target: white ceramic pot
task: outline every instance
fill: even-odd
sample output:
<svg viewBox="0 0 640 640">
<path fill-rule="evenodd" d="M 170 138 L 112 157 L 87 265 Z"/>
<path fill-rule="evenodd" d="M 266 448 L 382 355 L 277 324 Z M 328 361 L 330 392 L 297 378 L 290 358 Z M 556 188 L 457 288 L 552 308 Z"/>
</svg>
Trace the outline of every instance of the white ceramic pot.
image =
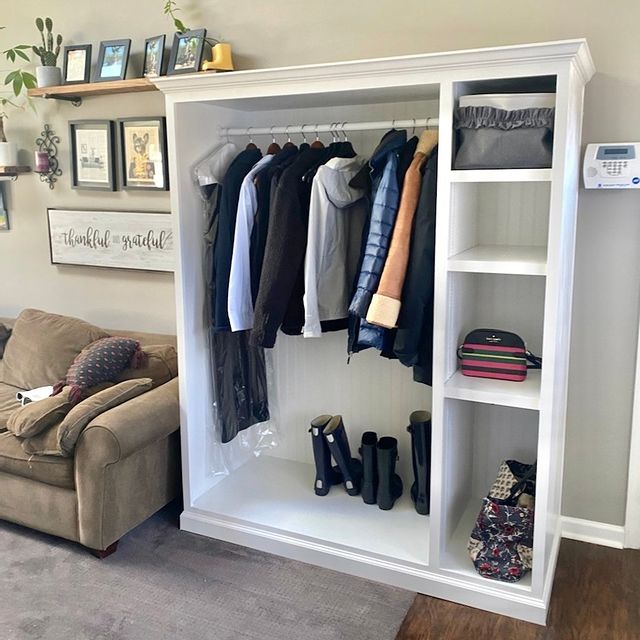
<svg viewBox="0 0 640 640">
<path fill-rule="evenodd" d="M 47 66 L 38 66 L 36 69 L 36 76 L 38 87 L 42 88 L 43 87 L 57 86 L 62 84 L 62 76 L 61 69 L 57 67 Z"/>
<path fill-rule="evenodd" d="M 0 142 L 0 166 L 17 166 L 18 162 L 18 153 L 17 146 L 15 142 Z"/>
</svg>

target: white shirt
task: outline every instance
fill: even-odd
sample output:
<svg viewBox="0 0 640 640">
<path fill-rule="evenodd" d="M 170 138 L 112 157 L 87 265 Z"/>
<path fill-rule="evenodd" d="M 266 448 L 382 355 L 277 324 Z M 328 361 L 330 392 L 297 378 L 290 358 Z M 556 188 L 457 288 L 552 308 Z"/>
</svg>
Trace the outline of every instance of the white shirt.
<svg viewBox="0 0 640 640">
<path fill-rule="evenodd" d="M 240 191 L 235 228 L 229 283 L 227 309 L 232 331 L 247 330 L 253 328 L 254 313 L 251 289 L 250 262 L 250 240 L 257 209 L 257 192 L 254 182 L 255 175 L 272 160 L 273 155 L 267 155 L 258 161 L 244 179 Z"/>
<path fill-rule="evenodd" d="M 367 161 L 364 157 L 358 156 L 352 158 L 333 158 L 318 169 L 312 185 L 304 276 L 305 291 L 303 299 L 305 311 L 304 337 L 321 337 L 321 321 L 347 319 L 352 285 L 356 274 L 362 238 L 362 231 L 367 215 L 367 206 L 363 190 L 351 188 L 349 182 Z"/>
</svg>

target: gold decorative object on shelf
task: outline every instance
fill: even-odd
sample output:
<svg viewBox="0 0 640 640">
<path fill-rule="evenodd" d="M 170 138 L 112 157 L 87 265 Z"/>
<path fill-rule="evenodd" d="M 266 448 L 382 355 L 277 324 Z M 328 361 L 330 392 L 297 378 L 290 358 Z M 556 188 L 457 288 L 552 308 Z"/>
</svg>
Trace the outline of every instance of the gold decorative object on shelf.
<svg viewBox="0 0 640 640">
<path fill-rule="evenodd" d="M 230 71 L 234 70 L 232 58 L 231 47 L 230 43 L 217 43 L 212 48 L 212 60 L 203 62 L 202 67 L 202 71 Z"/>
</svg>

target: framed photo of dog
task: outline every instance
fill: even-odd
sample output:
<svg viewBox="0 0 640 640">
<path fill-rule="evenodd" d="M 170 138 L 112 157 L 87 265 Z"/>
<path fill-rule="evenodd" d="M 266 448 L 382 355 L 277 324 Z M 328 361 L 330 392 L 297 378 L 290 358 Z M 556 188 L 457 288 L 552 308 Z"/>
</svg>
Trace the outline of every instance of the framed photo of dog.
<svg viewBox="0 0 640 640">
<path fill-rule="evenodd" d="M 119 119 L 117 123 L 119 134 L 121 162 L 122 188 L 129 190 L 168 190 L 168 174 L 165 117 L 137 117 Z"/>
</svg>

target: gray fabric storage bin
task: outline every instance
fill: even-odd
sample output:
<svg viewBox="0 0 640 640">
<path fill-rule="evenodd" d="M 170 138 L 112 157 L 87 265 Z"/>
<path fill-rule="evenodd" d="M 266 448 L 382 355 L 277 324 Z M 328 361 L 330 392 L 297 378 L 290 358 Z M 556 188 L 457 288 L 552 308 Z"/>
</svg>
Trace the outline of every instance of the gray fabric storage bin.
<svg viewBox="0 0 640 640">
<path fill-rule="evenodd" d="M 482 107 L 459 107 L 454 112 L 454 127 L 457 133 L 458 148 L 454 164 L 454 169 L 546 168 L 551 167 L 553 135 L 554 108 L 538 108 L 506 110 L 486 106 Z"/>
</svg>

